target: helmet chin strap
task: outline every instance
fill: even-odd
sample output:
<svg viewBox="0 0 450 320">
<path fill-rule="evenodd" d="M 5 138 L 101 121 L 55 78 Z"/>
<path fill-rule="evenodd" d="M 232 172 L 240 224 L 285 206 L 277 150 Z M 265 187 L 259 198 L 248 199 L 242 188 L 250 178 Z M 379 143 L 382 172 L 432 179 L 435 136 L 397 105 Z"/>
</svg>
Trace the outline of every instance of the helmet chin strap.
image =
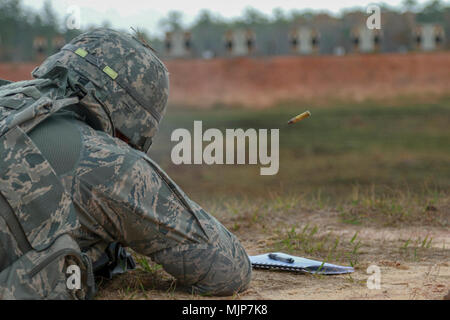
<svg viewBox="0 0 450 320">
<path fill-rule="evenodd" d="M 97 96 L 95 92 L 92 88 L 87 89 L 85 86 L 82 87 L 85 92 L 84 96 L 80 100 L 80 110 L 82 113 L 86 113 L 86 117 L 91 120 L 90 125 L 96 130 L 100 130 L 111 135 L 111 136 L 115 137 L 115 127 L 112 121 L 110 113 L 108 109 L 104 104 Z M 94 110 L 97 109 L 97 111 Z"/>
<path fill-rule="evenodd" d="M 123 141 L 128 144 L 132 148 L 143 152 L 146 153 L 150 147 L 151 143 L 151 138 L 147 138 L 145 141 L 143 147 L 133 144 L 128 137 L 119 130 L 116 129 L 115 132 L 115 137 Z"/>
<path fill-rule="evenodd" d="M 90 92 L 94 98 L 99 104 L 102 108 L 105 113 L 108 117 L 109 121 L 111 125 L 113 134 L 115 133 L 115 127 L 113 122 L 112 119 L 110 112 L 106 105 L 103 103 L 101 99 L 97 97 L 96 91 L 93 90 Z"/>
<path fill-rule="evenodd" d="M 147 137 L 143 146 L 142 151 L 145 153 L 147 153 L 151 146 L 153 141 L 152 142 L 152 137 L 148 138 Z"/>
<path fill-rule="evenodd" d="M 112 120 L 111 115 L 107 107 L 101 100 L 98 96 L 96 89 L 93 89 L 93 84 L 89 82 L 89 83 L 83 85 L 77 84 L 78 87 L 80 87 L 80 92 L 83 92 L 83 97 L 81 100 L 82 104 L 84 99 L 85 103 L 93 103 L 92 97 L 95 101 L 102 109 L 107 116 L 112 129 L 111 135 L 125 142 L 134 149 L 141 151 L 145 153 L 149 150 L 152 144 L 152 138 L 146 138 L 143 145 L 141 146 L 131 143 L 129 138 L 121 132 L 115 128 L 114 124 Z M 88 101 L 85 100 L 86 98 Z"/>
</svg>

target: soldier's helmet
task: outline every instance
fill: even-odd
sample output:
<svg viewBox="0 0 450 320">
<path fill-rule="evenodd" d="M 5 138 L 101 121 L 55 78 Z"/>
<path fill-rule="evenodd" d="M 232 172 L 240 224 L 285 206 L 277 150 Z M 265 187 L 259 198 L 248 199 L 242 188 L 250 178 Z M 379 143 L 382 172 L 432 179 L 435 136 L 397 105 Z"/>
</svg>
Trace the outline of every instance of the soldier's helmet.
<svg viewBox="0 0 450 320">
<path fill-rule="evenodd" d="M 135 36 L 104 28 L 100 28 L 80 35 L 63 47 L 61 51 L 49 57 L 38 67 L 32 73 L 35 78 L 47 77 L 56 68 L 67 68 L 69 81 L 74 86 L 84 92 L 86 98 L 82 99 L 81 105 L 88 109 L 89 114 L 94 116 L 100 125 L 100 129 L 114 136 L 121 135 L 126 137 L 130 145 L 145 152 L 150 148 L 152 138 L 159 128 L 159 123 L 165 112 L 169 90 L 168 71 L 149 45 Z"/>
</svg>

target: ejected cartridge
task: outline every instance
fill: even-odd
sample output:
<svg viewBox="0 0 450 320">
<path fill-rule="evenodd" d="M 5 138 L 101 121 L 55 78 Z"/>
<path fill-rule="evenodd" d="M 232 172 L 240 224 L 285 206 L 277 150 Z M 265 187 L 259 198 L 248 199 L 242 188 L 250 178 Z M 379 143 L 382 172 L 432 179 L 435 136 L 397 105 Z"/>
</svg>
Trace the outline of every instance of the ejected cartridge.
<svg viewBox="0 0 450 320">
<path fill-rule="evenodd" d="M 311 114 L 309 111 L 305 111 L 307 112 L 304 112 L 294 117 L 288 121 L 288 124 L 293 124 L 306 118 L 312 115 Z"/>
</svg>

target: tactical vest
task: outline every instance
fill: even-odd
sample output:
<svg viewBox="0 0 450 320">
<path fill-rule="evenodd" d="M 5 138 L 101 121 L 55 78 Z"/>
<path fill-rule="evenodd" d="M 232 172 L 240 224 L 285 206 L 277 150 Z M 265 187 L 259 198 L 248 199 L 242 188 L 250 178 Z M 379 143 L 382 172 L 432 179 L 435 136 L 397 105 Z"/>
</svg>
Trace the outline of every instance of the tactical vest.
<svg viewBox="0 0 450 320">
<path fill-rule="evenodd" d="M 70 196 L 64 188 L 52 167 L 37 147 L 32 142 L 27 133 L 47 118 L 62 108 L 78 103 L 78 98 L 58 98 L 61 89 L 57 80 L 37 79 L 12 83 L 0 81 L 0 299 L 84 299 L 93 297 L 95 284 L 90 259 L 82 252 L 70 233 L 80 225 Z"/>
</svg>

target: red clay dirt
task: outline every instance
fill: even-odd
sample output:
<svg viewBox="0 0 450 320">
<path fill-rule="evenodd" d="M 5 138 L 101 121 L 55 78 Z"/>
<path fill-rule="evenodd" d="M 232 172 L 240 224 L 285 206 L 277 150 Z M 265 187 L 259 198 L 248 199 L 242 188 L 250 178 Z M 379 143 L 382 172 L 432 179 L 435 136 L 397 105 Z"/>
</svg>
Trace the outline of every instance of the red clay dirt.
<svg viewBox="0 0 450 320">
<path fill-rule="evenodd" d="M 337 56 L 291 56 L 260 58 L 221 58 L 209 60 L 193 59 L 178 59 L 165 61 L 170 73 L 170 104 L 184 106 L 209 107 L 216 105 L 240 105 L 252 107 L 267 107 L 283 101 L 342 99 L 358 101 L 365 99 L 380 99 L 401 96 L 413 95 L 446 94 L 450 92 L 450 52 L 437 52 L 433 53 L 377 54 Z M 30 78 L 30 73 L 36 64 L 0 64 L 0 77 L 16 81 Z"/>
</svg>

